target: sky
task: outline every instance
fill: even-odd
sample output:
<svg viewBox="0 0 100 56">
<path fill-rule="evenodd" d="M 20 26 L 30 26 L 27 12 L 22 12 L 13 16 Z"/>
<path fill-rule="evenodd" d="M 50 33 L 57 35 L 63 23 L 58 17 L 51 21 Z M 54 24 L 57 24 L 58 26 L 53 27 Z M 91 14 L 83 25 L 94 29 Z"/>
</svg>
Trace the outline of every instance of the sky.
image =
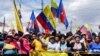
<svg viewBox="0 0 100 56">
<path fill-rule="evenodd" d="M 61 31 L 69 31 L 70 27 L 70 23 L 72 20 L 72 26 L 74 32 L 76 28 L 76 25 L 80 25 L 80 26 L 84 24 L 85 23 L 89 24 L 92 28 L 93 30 L 93 32 L 100 32 L 99 28 L 98 30 L 98 25 L 100 25 L 100 0 L 63 0 L 63 4 L 65 9 L 67 18 L 69 23 L 69 26 L 67 30 L 65 28 L 63 24 L 59 24 L 57 27 L 58 30 Z M 36 11 L 35 12 L 36 17 L 41 11 L 40 8 L 41 10 L 41 0 L 16 0 L 17 6 L 18 7 L 19 7 L 19 3 L 21 3 L 21 8 L 22 20 L 24 27 L 27 23 L 27 21 L 29 21 L 31 14 L 32 10 Z M 13 5 L 12 0 L 0 0 L 0 22 L 3 22 L 4 17 L 6 18 L 6 22 L 9 26 L 10 24 L 9 22 L 13 21 L 14 25 L 15 23 L 16 25 L 14 17 Z M 50 0 L 43 0 L 44 2 L 44 8 L 48 3 L 50 6 Z M 58 4 L 56 5 L 59 5 L 59 1 L 61 0 L 56 0 L 54 1 Z M 61 26 L 63 27 L 60 27 Z"/>
</svg>

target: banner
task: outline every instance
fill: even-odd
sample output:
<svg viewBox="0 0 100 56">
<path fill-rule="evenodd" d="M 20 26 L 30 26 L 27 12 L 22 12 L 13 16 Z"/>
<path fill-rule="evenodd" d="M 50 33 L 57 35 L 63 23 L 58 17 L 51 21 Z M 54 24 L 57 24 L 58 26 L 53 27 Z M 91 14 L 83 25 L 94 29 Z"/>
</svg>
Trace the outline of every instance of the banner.
<svg viewBox="0 0 100 56">
<path fill-rule="evenodd" d="M 68 56 L 68 53 L 64 53 L 54 52 L 47 52 L 49 51 L 41 52 L 37 51 L 33 51 L 31 52 L 30 52 L 29 56 Z"/>
</svg>

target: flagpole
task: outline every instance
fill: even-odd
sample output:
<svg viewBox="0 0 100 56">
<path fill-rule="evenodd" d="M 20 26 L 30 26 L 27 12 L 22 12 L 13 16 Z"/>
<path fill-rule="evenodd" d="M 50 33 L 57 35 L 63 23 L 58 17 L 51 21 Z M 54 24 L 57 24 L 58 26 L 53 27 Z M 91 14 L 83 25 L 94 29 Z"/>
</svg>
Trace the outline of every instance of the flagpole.
<svg viewBox="0 0 100 56">
<path fill-rule="evenodd" d="M 19 0 L 19 6 L 21 10 L 21 0 Z"/>
<path fill-rule="evenodd" d="M 4 17 L 3 26 L 2 31 L 4 34 L 5 26 L 5 15 Z"/>
<path fill-rule="evenodd" d="M 72 33 L 72 23 L 73 23 L 71 19 L 70 26 L 70 30 Z"/>
<path fill-rule="evenodd" d="M 41 5 L 43 11 L 44 2 L 45 1 L 41 0 Z"/>
<path fill-rule="evenodd" d="M 43 12 L 44 3 L 44 2 L 45 1 L 41 0 L 41 9 Z M 42 32 L 44 32 L 43 26 L 42 28 Z"/>
</svg>

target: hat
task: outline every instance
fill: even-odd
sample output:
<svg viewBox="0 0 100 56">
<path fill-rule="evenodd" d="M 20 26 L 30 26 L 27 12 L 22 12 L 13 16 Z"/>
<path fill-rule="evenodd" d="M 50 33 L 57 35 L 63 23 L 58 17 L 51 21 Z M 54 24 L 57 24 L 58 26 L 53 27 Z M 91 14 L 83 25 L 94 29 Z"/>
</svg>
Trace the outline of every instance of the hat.
<svg viewBox="0 0 100 56">
<path fill-rule="evenodd" d="M 30 34 L 29 33 L 29 32 L 25 32 L 24 35 Z"/>
<path fill-rule="evenodd" d="M 54 39 L 54 36 L 50 36 L 49 40 L 50 39 Z"/>
<path fill-rule="evenodd" d="M 25 32 L 23 36 L 23 37 L 28 36 L 29 36 L 31 35 L 27 32 Z"/>
</svg>

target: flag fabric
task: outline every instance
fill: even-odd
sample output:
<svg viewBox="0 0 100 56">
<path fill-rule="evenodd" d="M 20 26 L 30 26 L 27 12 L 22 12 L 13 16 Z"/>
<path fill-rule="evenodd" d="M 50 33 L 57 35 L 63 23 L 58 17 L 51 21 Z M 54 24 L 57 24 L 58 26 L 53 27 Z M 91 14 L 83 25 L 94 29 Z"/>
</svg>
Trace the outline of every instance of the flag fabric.
<svg viewBox="0 0 100 56">
<path fill-rule="evenodd" d="M 76 26 L 76 30 L 77 32 L 80 28 L 79 24 L 77 24 Z"/>
<path fill-rule="evenodd" d="M 22 19 L 21 11 L 19 10 L 21 9 L 17 10 L 19 18 L 19 19 L 22 25 L 21 17 Z"/>
<path fill-rule="evenodd" d="M 92 40 L 92 36 L 91 31 L 90 31 L 86 28 L 87 27 L 83 25 L 80 29 L 81 32 L 86 33 L 86 39 L 88 40 Z"/>
<path fill-rule="evenodd" d="M 92 32 L 92 29 L 90 25 L 86 23 L 84 23 L 84 25 L 88 30 Z"/>
<path fill-rule="evenodd" d="M 68 53 L 63 53 L 65 52 L 60 53 L 60 52 L 48 51 L 41 52 L 37 51 L 33 51 L 29 53 L 29 56 L 68 56 Z"/>
<path fill-rule="evenodd" d="M 31 31 L 35 32 L 33 33 L 38 33 L 39 31 L 39 27 L 36 19 L 34 13 L 34 12 L 33 10 L 30 18 L 31 22 L 30 32 Z M 33 28 L 33 26 L 34 26 L 34 27 Z"/>
<path fill-rule="evenodd" d="M 57 13 L 57 17 L 60 19 L 61 23 L 63 23 L 66 27 L 67 29 L 68 25 L 68 22 L 65 11 L 63 5 L 62 0 L 60 0 L 60 1 Z"/>
<path fill-rule="evenodd" d="M 50 32 L 54 30 L 53 26 L 52 26 L 47 18 L 43 12 L 41 12 L 37 17 L 38 22 L 39 22 L 44 29 L 46 32 L 46 30 L 50 31 Z"/>
<path fill-rule="evenodd" d="M 43 12 L 49 21 L 51 25 L 52 25 L 55 30 L 56 28 L 55 18 L 54 18 L 49 5 L 47 5 L 43 10 Z"/>
<path fill-rule="evenodd" d="M 17 10 L 18 12 L 15 2 L 15 0 L 13 0 L 14 8 L 15 18 L 17 27 L 18 33 L 23 33 L 23 31 L 24 33 L 23 28 L 20 21 L 19 16 Z"/>
<path fill-rule="evenodd" d="M 35 19 L 36 21 L 35 17 L 34 12 L 33 10 L 30 18 L 31 22 L 31 28 L 29 29 L 34 29 L 32 28 L 34 24 Z"/>
<path fill-rule="evenodd" d="M 39 29 L 39 27 L 36 19 L 34 22 L 34 31 L 36 34 L 40 32 Z"/>
<path fill-rule="evenodd" d="M 57 17 L 57 11 L 58 7 L 55 1 L 53 0 L 51 0 L 51 10 L 54 17 Z"/>
</svg>

